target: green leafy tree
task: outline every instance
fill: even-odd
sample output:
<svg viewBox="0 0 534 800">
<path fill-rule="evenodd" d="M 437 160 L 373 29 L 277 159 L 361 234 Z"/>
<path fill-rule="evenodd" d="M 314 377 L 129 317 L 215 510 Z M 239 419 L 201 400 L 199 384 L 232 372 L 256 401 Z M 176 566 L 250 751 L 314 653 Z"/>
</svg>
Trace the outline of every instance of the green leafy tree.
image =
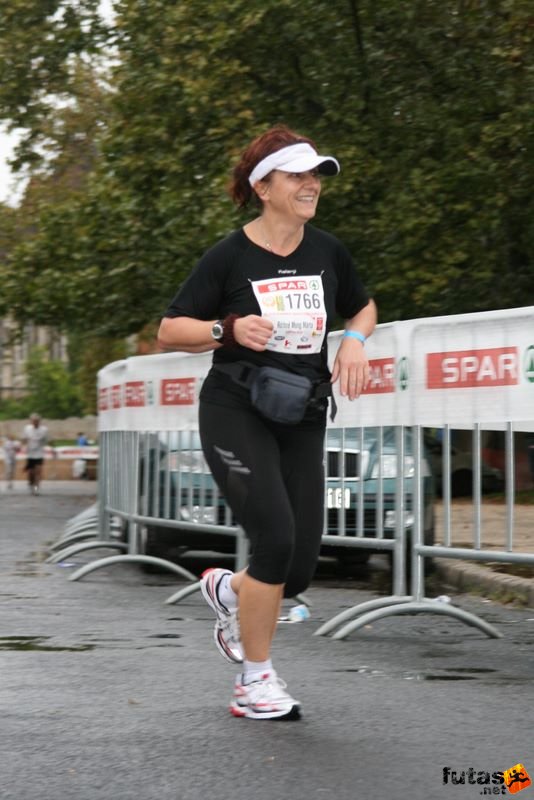
<svg viewBox="0 0 534 800">
<path fill-rule="evenodd" d="M 93 415 L 97 413 L 97 374 L 100 369 L 111 362 L 125 358 L 128 354 L 127 344 L 124 339 L 114 339 L 77 334 L 71 336 L 70 345 L 71 356 L 70 362 L 80 397 L 82 413 Z"/>
<path fill-rule="evenodd" d="M 72 64 L 73 74 L 71 85 L 76 91 L 76 101 L 58 110 L 46 123 L 48 154 L 47 162 L 34 167 L 20 207 L 14 209 L 4 206 L 0 208 L 0 274 L 3 288 L 0 298 L 0 313 L 12 312 L 21 324 L 29 320 L 39 323 L 65 329 L 67 320 L 64 310 L 67 296 L 72 305 L 84 303 L 83 286 L 81 296 L 69 294 L 71 288 L 69 277 L 77 271 L 79 250 L 75 246 L 76 237 L 80 232 L 71 215 L 79 200 L 85 196 L 87 179 L 98 157 L 97 137 L 106 116 L 108 93 L 102 86 L 92 68 L 78 60 Z M 61 232 L 53 222 L 59 215 L 62 219 Z M 48 238 L 53 241 L 53 250 L 44 245 Z M 61 260 L 62 270 L 55 267 Z"/>
<path fill-rule="evenodd" d="M 82 410 L 82 404 L 79 388 L 73 376 L 62 362 L 54 360 L 47 360 L 44 348 L 34 348 L 31 352 L 26 364 L 28 395 L 24 401 L 24 406 L 37 411 L 44 417 L 62 419 L 71 416 L 79 416 Z"/>
<path fill-rule="evenodd" d="M 103 336 L 122 336 L 156 320 L 201 252 L 245 218 L 234 211 L 224 193 L 231 163 L 253 135 L 280 120 L 315 138 L 325 152 L 334 152 L 342 162 L 342 175 L 326 185 L 316 224 L 334 231 L 347 243 L 378 302 L 381 320 L 523 305 L 534 294 L 532 169 L 531 154 L 534 137 L 532 11 L 529 0 L 383 0 L 318 0 L 236 0 L 178 3 L 167 0 L 120 0 L 112 36 L 117 62 L 109 76 L 110 92 L 94 138 L 96 155 L 83 191 L 64 202 L 43 203 L 34 234 L 12 250 L 3 267 L 3 287 L 16 314 Z M 95 28 L 88 49 L 102 42 Z"/>
<path fill-rule="evenodd" d="M 54 117 L 58 105 L 63 106 L 76 96 L 76 71 L 73 67 L 73 59 L 83 54 L 85 58 L 97 56 L 106 31 L 98 12 L 99 0 L 6 0 L 2 0 L 0 17 L 0 117 L 7 122 L 9 128 L 22 131 L 22 139 L 13 163 L 15 167 L 40 164 L 42 159 L 40 149 L 49 145 L 50 119 Z"/>
<path fill-rule="evenodd" d="M 33 406 L 30 398 L 24 396 L 15 399 L 13 398 L 4 398 L 0 399 L 0 420 L 24 419 L 28 417 L 33 410 Z"/>
</svg>

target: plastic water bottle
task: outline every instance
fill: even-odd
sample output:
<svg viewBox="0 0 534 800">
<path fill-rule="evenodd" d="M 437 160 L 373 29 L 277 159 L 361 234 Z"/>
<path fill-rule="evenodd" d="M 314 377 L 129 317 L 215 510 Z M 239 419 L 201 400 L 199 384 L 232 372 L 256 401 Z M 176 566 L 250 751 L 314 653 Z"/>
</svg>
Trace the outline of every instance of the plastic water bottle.
<svg viewBox="0 0 534 800">
<path fill-rule="evenodd" d="M 289 612 L 289 620 L 292 622 L 302 622 L 310 619 L 310 614 L 309 610 L 307 606 L 303 604 L 292 607 Z"/>
</svg>

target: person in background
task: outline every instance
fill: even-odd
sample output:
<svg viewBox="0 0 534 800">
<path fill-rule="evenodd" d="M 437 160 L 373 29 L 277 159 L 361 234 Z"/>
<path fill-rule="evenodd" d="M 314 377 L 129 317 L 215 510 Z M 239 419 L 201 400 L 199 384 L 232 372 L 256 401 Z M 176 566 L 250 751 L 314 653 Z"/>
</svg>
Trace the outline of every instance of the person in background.
<svg viewBox="0 0 534 800">
<path fill-rule="evenodd" d="M 4 439 L 3 444 L 4 459 L 5 479 L 7 483 L 7 488 L 12 489 L 16 471 L 16 458 L 17 454 L 20 449 L 20 444 L 11 434 L 7 433 Z"/>
<path fill-rule="evenodd" d="M 42 478 L 43 464 L 45 453 L 45 448 L 48 442 L 48 431 L 47 427 L 41 424 L 41 416 L 35 412 L 30 415 L 30 422 L 25 427 L 23 431 L 22 440 L 26 447 L 27 462 L 25 467 L 30 492 L 36 495 L 40 493 L 40 485 Z"/>
<path fill-rule="evenodd" d="M 89 441 L 85 434 L 86 433 L 80 432 L 77 435 L 77 445 L 80 446 L 85 446 L 89 445 Z"/>
<path fill-rule="evenodd" d="M 319 154 L 313 140 L 278 125 L 251 142 L 235 167 L 229 194 L 242 210 L 251 204 L 257 212 L 252 219 L 206 252 L 172 301 L 160 325 L 158 343 L 163 349 L 199 353 L 214 350 L 212 367 L 201 388 L 199 412 L 199 427 L 203 451 L 215 480 L 252 544 L 249 567 L 235 574 L 225 569 L 208 569 L 201 579 L 202 594 L 216 615 L 214 640 L 225 660 L 243 665 L 236 678 L 230 710 L 234 716 L 258 720 L 300 718 L 300 703 L 292 697 L 271 663 L 271 647 L 283 597 L 294 597 L 305 590 L 314 574 L 320 549 L 324 516 L 324 440 L 328 399 L 334 382 L 339 382 L 340 394 L 354 401 L 368 384 L 369 370 L 364 344 L 376 325 L 376 308 L 359 278 L 347 248 L 332 235 L 308 224 L 314 217 L 321 192 L 323 176 L 339 173 L 337 159 Z M 307 382 L 313 387 L 307 403 L 297 402 L 298 413 L 288 413 L 288 392 L 276 387 Z M 345 320 L 345 331 L 330 371 L 328 364 L 327 334 L 339 317 Z M 249 378 L 268 377 L 262 367 L 269 367 L 270 393 L 250 390 Z M 273 395 L 280 398 L 281 412 L 264 404 Z"/>
</svg>

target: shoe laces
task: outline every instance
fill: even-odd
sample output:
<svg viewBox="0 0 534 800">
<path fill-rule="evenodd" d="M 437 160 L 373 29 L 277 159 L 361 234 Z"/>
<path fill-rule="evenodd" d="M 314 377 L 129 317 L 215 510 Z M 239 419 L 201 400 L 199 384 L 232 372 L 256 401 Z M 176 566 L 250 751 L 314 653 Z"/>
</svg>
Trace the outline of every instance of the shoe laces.
<svg viewBox="0 0 534 800">
<path fill-rule="evenodd" d="M 240 630 L 238 616 L 238 610 L 231 610 L 230 614 L 224 616 L 224 618 L 220 617 L 219 618 L 220 625 L 227 638 L 232 640 L 235 642 L 240 642 Z"/>
<path fill-rule="evenodd" d="M 279 678 L 275 671 L 272 671 L 260 680 L 254 681 L 248 684 L 242 684 L 248 693 L 249 692 L 253 699 L 257 697 L 267 697 L 271 700 L 293 700 L 286 691 L 287 685 L 283 679 Z"/>
</svg>

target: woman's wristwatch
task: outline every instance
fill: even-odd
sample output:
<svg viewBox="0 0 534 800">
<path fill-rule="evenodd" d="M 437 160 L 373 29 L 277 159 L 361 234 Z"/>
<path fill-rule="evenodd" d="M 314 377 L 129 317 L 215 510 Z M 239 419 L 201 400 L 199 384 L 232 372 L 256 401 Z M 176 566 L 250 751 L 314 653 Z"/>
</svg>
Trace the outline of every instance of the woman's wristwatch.
<svg viewBox="0 0 534 800">
<path fill-rule="evenodd" d="M 212 325 L 211 334 L 213 339 L 227 347 L 234 347 L 238 345 L 234 336 L 234 326 L 235 322 L 241 315 L 233 313 L 228 315 L 222 320 L 218 320 Z"/>
<path fill-rule="evenodd" d="M 218 342 L 222 342 L 224 335 L 224 320 L 217 320 L 213 325 L 211 330 L 211 334 L 213 339 Z"/>
</svg>

